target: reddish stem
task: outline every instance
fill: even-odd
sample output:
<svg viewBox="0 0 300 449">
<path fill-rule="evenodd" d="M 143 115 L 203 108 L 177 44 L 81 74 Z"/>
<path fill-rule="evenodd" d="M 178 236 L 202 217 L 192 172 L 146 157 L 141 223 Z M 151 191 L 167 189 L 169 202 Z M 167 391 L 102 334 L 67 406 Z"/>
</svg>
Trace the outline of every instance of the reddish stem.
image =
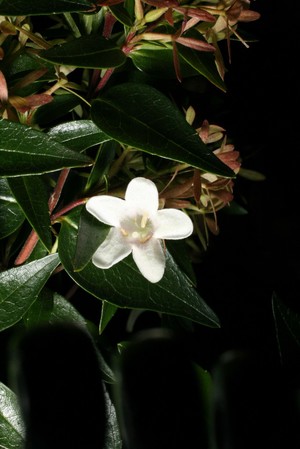
<svg viewBox="0 0 300 449">
<path fill-rule="evenodd" d="M 105 19 L 104 26 L 102 34 L 103 37 L 107 38 L 111 37 L 112 32 L 114 24 L 116 23 L 116 18 L 108 11 L 106 15 L 105 14 Z"/>
<path fill-rule="evenodd" d="M 28 258 L 31 254 L 35 247 L 39 239 L 38 235 L 37 234 L 34 230 L 32 230 L 26 241 L 23 246 L 19 254 L 15 260 L 14 265 L 20 265 L 24 263 Z"/>
<path fill-rule="evenodd" d="M 59 218 L 71 210 L 78 206 L 86 203 L 87 202 L 87 198 L 81 198 L 83 199 L 76 200 L 70 203 L 59 211 L 51 216 L 51 222 L 53 223 Z"/>
<path fill-rule="evenodd" d="M 37 233 L 33 230 L 32 230 L 15 261 L 14 265 L 20 265 L 25 262 L 31 254 L 35 247 L 39 239 Z M 70 169 L 63 169 L 60 174 L 57 183 L 53 192 L 49 199 L 48 204 L 50 215 L 52 211 L 53 211 L 57 204 L 61 195 L 62 190 L 68 176 Z"/>
<path fill-rule="evenodd" d="M 109 68 L 111 69 L 107 69 L 107 70 L 95 89 L 94 94 L 97 94 L 106 84 L 113 73 L 114 72 L 114 68 Z"/>
<path fill-rule="evenodd" d="M 60 174 L 54 190 L 52 194 L 49 199 L 48 204 L 50 214 L 52 213 L 58 202 L 60 198 L 61 194 L 63 188 L 70 171 L 70 169 L 63 169 Z"/>
</svg>

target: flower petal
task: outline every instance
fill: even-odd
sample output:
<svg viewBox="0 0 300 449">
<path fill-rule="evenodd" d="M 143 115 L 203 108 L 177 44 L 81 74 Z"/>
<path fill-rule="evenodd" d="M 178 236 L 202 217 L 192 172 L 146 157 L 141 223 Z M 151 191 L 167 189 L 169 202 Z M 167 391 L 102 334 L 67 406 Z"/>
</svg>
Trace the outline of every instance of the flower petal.
<svg viewBox="0 0 300 449">
<path fill-rule="evenodd" d="M 93 255 L 92 260 L 93 264 L 100 268 L 105 269 L 109 268 L 122 260 L 130 254 L 132 250 L 131 246 L 126 240 L 121 233 L 119 229 L 115 228 L 111 228 L 106 238 Z"/>
<path fill-rule="evenodd" d="M 126 214 L 126 205 L 125 201 L 119 198 L 111 196 L 105 195 L 101 195 L 92 197 L 87 201 L 86 206 L 86 210 L 94 216 L 100 221 L 108 225 L 118 227 L 120 224 L 120 222 Z"/>
<path fill-rule="evenodd" d="M 150 216 L 156 213 L 159 203 L 158 195 L 158 191 L 156 186 L 151 180 L 141 177 L 137 177 L 130 181 L 127 187 L 125 195 L 125 200 L 131 210 L 136 213 L 140 213 L 144 214 L 146 212 Z"/>
<path fill-rule="evenodd" d="M 192 234 L 193 230 L 193 225 L 192 221 L 189 216 L 185 213 L 179 210 L 175 209 L 164 209 L 158 211 L 156 216 L 155 231 L 153 237 L 160 239 L 166 239 L 177 240 L 185 238 Z"/>
<path fill-rule="evenodd" d="M 134 245 L 133 248 L 132 254 L 135 262 L 142 275 L 149 281 L 153 283 L 160 281 L 163 276 L 165 268 L 165 255 L 160 241 L 152 238 L 148 242 L 138 245 Z"/>
</svg>

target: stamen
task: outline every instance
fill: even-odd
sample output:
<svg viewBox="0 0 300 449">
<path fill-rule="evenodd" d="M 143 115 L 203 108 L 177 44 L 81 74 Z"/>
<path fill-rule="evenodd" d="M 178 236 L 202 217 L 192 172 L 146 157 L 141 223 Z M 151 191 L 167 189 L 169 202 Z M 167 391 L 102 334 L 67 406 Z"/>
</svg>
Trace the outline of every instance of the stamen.
<svg viewBox="0 0 300 449">
<path fill-rule="evenodd" d="M 128 233 L 125 229 L 121 228 L 120 229 L 120 230 L 123 236 L 127 237 L 128 235 Z"/>
<path fill-rule="evenodd" d="M 149 234 L 144 237 L 140 236 L 140 243 L 144 243 L 148 241 L 152 236 L 153 235 Z"/>
<path fill-rule="evenodd" d="M 146 213 L 144 213 L 141 220 L 141 228 L 143 228 L 143 230 L 146 226 L 148 219 L 148 214 Z"/>
</svg>

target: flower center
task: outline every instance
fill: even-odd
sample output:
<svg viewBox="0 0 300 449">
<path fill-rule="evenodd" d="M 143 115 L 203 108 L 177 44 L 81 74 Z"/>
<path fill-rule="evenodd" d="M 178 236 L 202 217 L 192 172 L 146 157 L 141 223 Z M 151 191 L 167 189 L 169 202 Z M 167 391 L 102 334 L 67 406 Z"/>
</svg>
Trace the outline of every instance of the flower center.
<svg viewBox="0 0 300 449">
<path fill-rule="evenodd" d="M 152 237 L 153 233 L 153 223 L 149 220 L 148 216 L 145 212 L 143 215 L 137 215 L 134 217 L 129 217 L 122 221 L 120 230 L 123 236 L 132 239 L 133 242 L 144 243 Z"/>
</svg>

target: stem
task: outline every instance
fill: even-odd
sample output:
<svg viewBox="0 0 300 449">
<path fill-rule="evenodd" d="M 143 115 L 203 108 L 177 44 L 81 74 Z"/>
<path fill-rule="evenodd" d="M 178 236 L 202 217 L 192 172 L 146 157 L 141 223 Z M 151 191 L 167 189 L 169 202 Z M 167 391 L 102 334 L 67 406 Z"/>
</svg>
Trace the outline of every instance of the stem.
<svg viewBox="0 0 300 449">
<path fill-rule="evenodd" d="M 116 18 L 108 11 L 105 16 L 104 26 L 102 34 L 102 36 L 106 38 L 110 38 L 111 36 L 113 27 L 116 22 Z"/>
<path fill-rule="evenodd" d="M 98 84 L 95 89 L 94 94 L 97 94 L 106 84 L 113 73 L 114 72 L 114 68 L 110 68 L 109 70 L 108 68 Z"/>
<path fill-rule="evenodd" d="M 15 261 L 14 265 L 20 265 L 25 262 L 31 254 L 35 247 L 39 239 L 39 238 L 35 230 L 32 230 L 24 244 L 20 252 Z M 64 185 L 70 170 L 71 169 L 63 169 L 60 174 L 54 191 L 50 197 L 48 203 L 49 210 L 50 214 L 54 209 L 58 202 Z"/>
<path fill-rule="evenodd" d="M 24 263 L 28 258 L 31 254 L 35 247 L 39 239 L 39 238 L 37 234 L 33 229 L 23 246 L 19 254 L 15 260 L 14 265 L 20 265 Z"/>
<path fill-rule="evenodd" d="M 53 192 L 49 199 L 48 204 L 50 214 L 52 213 L 58 202 L 63 188 L 70 171 L 70 169 L 63 169 L 60 174 L 57 183 Z"/>
<path fill-rule="evenodd" d="M 87 198 L 84 198 L 73 201 L 59 211 L 51 216 L 51 222 L 53 223 L 59 218 L 71 210 L 78 206 L 86 203 L 87 202 Z"/>
</svg>

